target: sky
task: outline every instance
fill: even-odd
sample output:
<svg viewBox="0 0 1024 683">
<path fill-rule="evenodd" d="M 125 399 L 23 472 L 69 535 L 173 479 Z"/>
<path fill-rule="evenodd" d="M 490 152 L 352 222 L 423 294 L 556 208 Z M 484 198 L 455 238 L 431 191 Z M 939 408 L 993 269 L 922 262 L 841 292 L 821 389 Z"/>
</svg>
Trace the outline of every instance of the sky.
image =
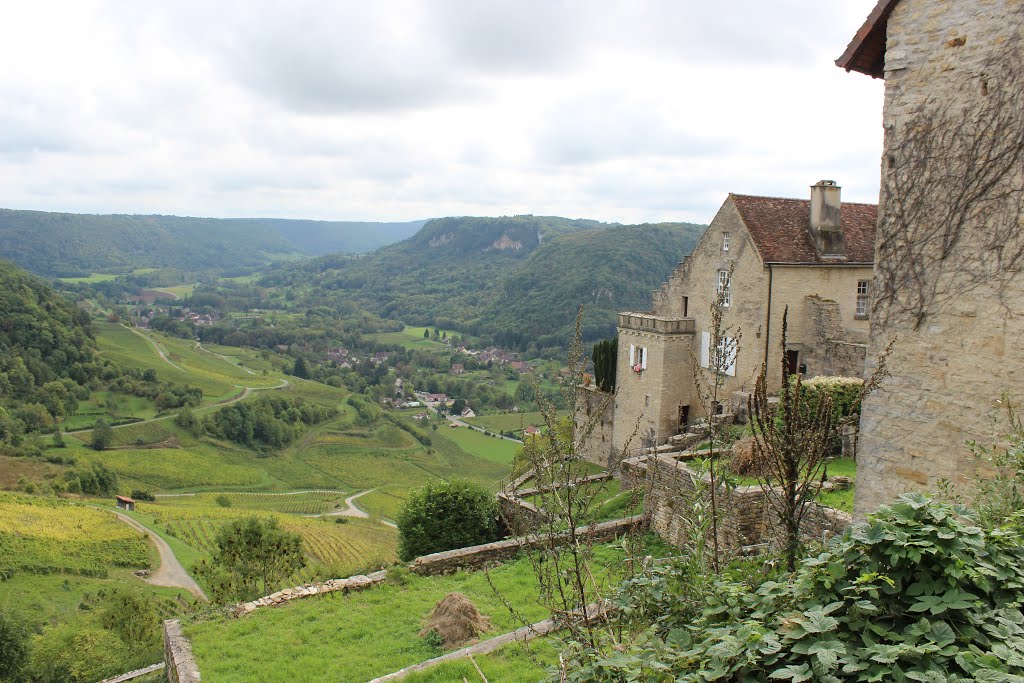
<svg viewBox="0 0 1024 683">
<path fill-rule="evenodd" d="M 557 215 L 614 222 L 709 221 L 729 192 L 803 198 L 818 179 L 836 179 L 847 201 L 877 202 L 881 142 L 882 82 L 834 66 L 876 0 L 734 0 L 722 4 L 703 0 L 251 0 L 0 1 L 0 207 L 49 211 L 396 221 L 452 215 Z"/>
</svg>

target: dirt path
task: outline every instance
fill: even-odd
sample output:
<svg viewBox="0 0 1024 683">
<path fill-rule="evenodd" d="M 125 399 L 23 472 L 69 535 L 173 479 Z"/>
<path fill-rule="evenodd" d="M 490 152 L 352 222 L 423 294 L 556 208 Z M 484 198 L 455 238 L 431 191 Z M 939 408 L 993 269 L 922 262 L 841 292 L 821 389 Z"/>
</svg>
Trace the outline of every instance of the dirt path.
<svg viewBox="0 0 1024 683">
<path fill-rule="evenodd" d="M 346 508 L 338 510 L 328 513 L 323 516 L 341 516 L 368 519 L 369 514 L 357 507 L 354 502 L 357 498 L 377 490 L 375 489 L 369 489 L 353 495 L 345 499 Z"/>
<path fill-rule="evenodd" d="M 208 601 L 208 597 L 180 563 L 167 543 L 154 532 L 132 518 L 118 512 L 114 512 L 119 520 L 146 534 L 157 547 L 160 558 L 160 566 L 146 581 L 154 585 L 181 588 L 185 589 L 203 600 Z"/>
<path fill-rule="evenodd" d="M 162 360 L 180 371 L 185 372 L 185 370 L 171 361 L 165 354 L 156 342 L 156 341 L 147 335 L 143 334 L 133 327 L 121 323 L 127 329 L 146 340 L 154 349 Z"/>
</svg>

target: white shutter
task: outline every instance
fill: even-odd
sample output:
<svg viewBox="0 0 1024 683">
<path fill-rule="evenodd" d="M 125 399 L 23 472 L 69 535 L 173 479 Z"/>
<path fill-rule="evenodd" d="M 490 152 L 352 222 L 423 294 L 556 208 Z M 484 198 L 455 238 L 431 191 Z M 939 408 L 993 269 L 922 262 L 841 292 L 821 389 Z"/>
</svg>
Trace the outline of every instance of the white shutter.
<svg viewBox="0 0 1024 683">
<path fill-rule="evenodd" d="M 635 364 L 636 346 L 631 344 L 630 346 L 630 350 L 629 363 L 631 369 Z"/>
<path fill-rule="evenodd" d="M 701 367 L 708 368 L 710 364 L 710 342 L 711 340 L 709 332 L 702 332 L 701 335 L 700 364 Z"/>
<path fill-rule="evenodd" d="M 642 369 L 647 369 L 647 348 L 643 346 L 640 350 L 640 364 Z"/>
</svg>

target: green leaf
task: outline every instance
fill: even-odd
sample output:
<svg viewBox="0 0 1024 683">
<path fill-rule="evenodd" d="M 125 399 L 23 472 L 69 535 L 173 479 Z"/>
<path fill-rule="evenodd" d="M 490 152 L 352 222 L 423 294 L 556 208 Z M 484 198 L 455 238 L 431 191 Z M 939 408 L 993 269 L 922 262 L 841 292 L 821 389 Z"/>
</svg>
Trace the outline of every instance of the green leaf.
<svg viewBox="0 0 1024 683">
<path fill-rule="evenodd" d="M 814 677 L 808 665 L 803 664 L 801 665 L 789 665 L 782 669 L 778 669 L 769 675 L 770 679 L 790 680 L 794 683 L 799 683 L 810 680 Z"/>
</svg>

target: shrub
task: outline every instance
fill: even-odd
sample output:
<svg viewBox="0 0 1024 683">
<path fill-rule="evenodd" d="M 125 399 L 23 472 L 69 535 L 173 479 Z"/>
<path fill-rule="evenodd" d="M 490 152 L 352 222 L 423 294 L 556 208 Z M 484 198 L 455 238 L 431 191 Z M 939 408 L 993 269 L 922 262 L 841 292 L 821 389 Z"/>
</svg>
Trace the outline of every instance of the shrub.
<svg viewBox="0 0 1024 683">
<path fill-rule="evenodd" d="M 1021 532 L 1024 516 L 1018 514 L 1013 525 L 989 531 L 974 525 L 977 516 L 966 508 L 934 502 L 922 494 L 906 494 L 892 507 L 883 507 L 866 522 L 854 526 L 817 557 L 806 558 L 788 580 L 764 582 L 753 591 L 747 583 L 718 581 L 701 617 L 687 629 L 674 629 L 640 641 L 641 648 L 581 667 L 579 680 L 656 680 L 638 673 L 674 672 L 674 680 L 689 683 L 712 680 L 733 681 L 1014 681 L 1024 680 L 1024 613 L 1024 545 Z"/>
<path fill-rule="evenodd" d="M 412 494 L 396 519 L 399 532 L 399 557 L 405 562 L 421 555 L 490 542 L 498 538 L 497 505 L 495 498 L 484 487 L 462 479 L 456 479 L 446 482 L 432 482 Z"/>
</svg>

